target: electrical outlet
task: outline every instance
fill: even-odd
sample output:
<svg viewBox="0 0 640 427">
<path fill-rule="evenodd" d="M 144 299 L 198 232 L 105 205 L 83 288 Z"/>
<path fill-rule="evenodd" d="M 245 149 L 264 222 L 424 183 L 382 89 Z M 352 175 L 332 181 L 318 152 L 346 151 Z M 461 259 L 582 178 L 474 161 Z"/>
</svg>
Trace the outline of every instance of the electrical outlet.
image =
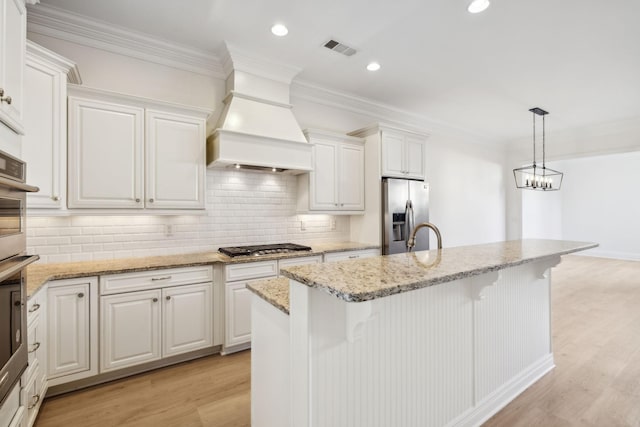
<svg viewBox="0 0 640 427">
<path fill-rule="evenodd" d="M 172 224 L 166 224 L 165 227 L 165 235 L 166 237 L 170 237 L 173 236 L 173 228 Z"/>
<path fill-rule="evenodd" d="M 300 223 L 300 227 L 301 231 L 306 231 L 306 225 L 305 221 L 301 221 Z"/>
<path fill-rule="evenodd" d="M 331 218 L 329 224 L 330 231 L 335 231 L 336 229 L 336 220 L 335 218 Z"/>
</svg>

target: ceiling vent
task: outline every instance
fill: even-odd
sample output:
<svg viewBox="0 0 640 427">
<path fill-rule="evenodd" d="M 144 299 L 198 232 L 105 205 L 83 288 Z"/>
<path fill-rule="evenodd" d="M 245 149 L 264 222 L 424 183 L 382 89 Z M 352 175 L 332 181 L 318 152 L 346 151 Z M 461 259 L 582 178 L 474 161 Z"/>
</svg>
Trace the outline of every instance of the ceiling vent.
<svg viewBox="0 0 640 427">
<path fill-rule="evenodd" d="M 357 51 L 353 48 L 332 39 L 324 44 L 324 47 L 347 56 L 353 56 Z"/>
</svg>

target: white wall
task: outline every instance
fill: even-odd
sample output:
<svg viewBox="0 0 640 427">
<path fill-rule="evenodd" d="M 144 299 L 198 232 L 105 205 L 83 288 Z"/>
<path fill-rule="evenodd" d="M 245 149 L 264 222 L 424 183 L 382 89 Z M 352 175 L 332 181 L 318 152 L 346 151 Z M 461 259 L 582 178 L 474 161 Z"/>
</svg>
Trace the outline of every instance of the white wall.
<svg viewBox="0 0 640 427">
<path fill-rule="evenodd" d="M 580 158 L 558 162 L 553 165 L 565 173 L 562 190 L 562 236 L 564 240 L 591 241 L 599 243 L 599 247 L 583 254 L 587 255 L 640 260 L 640 200 L 638 187 L 640 183 L 640 151 L 633 152 Z"/>
<path fill-rule="evenodd" d="M 522 200 L 522 238 L 556 239 L 563 240 L 563 201 L 562 196 L 567 193 L 563 187 L 561 191 L 556 191 L 548 192 L 528 190 L 521 190 Z M 552 168 L 562 170 L 561 166 L 557 164 L 548 164 Z"/>
<path fill-rule="evenodd" d="M 29 218 L 28 245 L 30 251 L 43 255 L 43 261 L 48 262 L 107 258 L 208 250 L 231 244 L 254 244 L 280 241 L 349 240 L 349 217 L 314 216 L 302 217 L 295 214 L 296 178 L 278 175 L 209 170 L 207 174 L 207 215 L 156 217 L 149 215 L 131 217 L 89 216 Z M 501 151 L 476 146 L 473 141 L 442 135 L 431 136 L 428 141 L 427 176 L 432 185 L 431 220 L 442 228 L 445 245 L 450 246 L 504 240 L 505 207 L 503 177 L 504 157 Z M 177 103 L 215 109 L 214 118 L 220 113 L 225 86 L 222 80 L 35 34 L 29 34 L 30 39 L 75 61 L 86 86 Z M 324 105 L 293 89 L 292 98 L 295 114 L 302 128 L 320 128 L 347 133 L 380 120 L 380 114 L 370 114 L 365 111 L 348 111 L 339 103 Z M 173 225 L 173 236 L 165 236 L 166 224 Z M 307 223 L 307 231 L 299 230 L 302 219 Z M 336 230 L 331 230 L 331 218 L 335 218 Z M 265 190 L 274 183 L 278 190 Z"/>
<path fill-rule="evenodd" d="M 440 228 L 443 239 L 443 245 L 447 247 L 501 241 L 505 239 L 505 184 L 504 180 L 505 156 L 498 150 L 479 145 L 465 144 L 440 135 L 432 135 L 429 141 L 427 151 L 427 180 L 430 184 L 430 221 Z"/>
</svg>

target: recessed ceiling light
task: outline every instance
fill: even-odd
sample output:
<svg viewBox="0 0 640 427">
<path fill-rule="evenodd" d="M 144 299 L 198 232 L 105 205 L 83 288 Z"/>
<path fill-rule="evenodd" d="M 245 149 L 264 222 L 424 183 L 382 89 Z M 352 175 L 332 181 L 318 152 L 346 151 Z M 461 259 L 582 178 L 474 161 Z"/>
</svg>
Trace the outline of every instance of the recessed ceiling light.
<svg viewBox="0 0 640 427">
<path fill-rule="evenodd" d="M 368 64 L 366 68 L 370 71 L 376 71 L 380 69 L 381 67 L 379 63 L 375 62 L 372 62 Z"/>
<path fill-rule="evenodd" d="M 468 12 L 473 13 L 479 13 L 485 10 L 489 7 L 490 3 L 489 0 L 474 0 L 469 4 L 468 8 Z"/>
<path fill-rule="evenodd" d="M 288 30 L 286 26 L 282 24 L 276 24 L 271 27 L 271 31 L 274 35 L 282 37 L 287 35 L 288 34 Z"/>
</svg>

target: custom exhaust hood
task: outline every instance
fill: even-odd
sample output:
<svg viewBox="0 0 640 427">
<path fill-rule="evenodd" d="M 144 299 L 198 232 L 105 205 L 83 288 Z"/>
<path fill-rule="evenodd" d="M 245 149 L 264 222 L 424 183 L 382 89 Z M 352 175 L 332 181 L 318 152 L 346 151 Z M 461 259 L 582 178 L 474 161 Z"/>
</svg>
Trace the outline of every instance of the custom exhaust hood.
<svg viewBox="0 0 640 427">
<path fill-rule="evenodd" d="M 227 44 L 223 53 L 223 65 L 226 76 L 226 88 L 227 94 L 224 100 L 224 107 L 213 134 L 207 138 L 207 161 L 209 167 L 222 168 L 240 168 L 297 174 L 312 170 L 311 152 L 312 148 L 305 138 L 292 112 L 292 106 L 289 102 L 290 86 L 293 77 L 299 73 L 300 69 L 252 57 L 231 47 Z"/>
</svg>

